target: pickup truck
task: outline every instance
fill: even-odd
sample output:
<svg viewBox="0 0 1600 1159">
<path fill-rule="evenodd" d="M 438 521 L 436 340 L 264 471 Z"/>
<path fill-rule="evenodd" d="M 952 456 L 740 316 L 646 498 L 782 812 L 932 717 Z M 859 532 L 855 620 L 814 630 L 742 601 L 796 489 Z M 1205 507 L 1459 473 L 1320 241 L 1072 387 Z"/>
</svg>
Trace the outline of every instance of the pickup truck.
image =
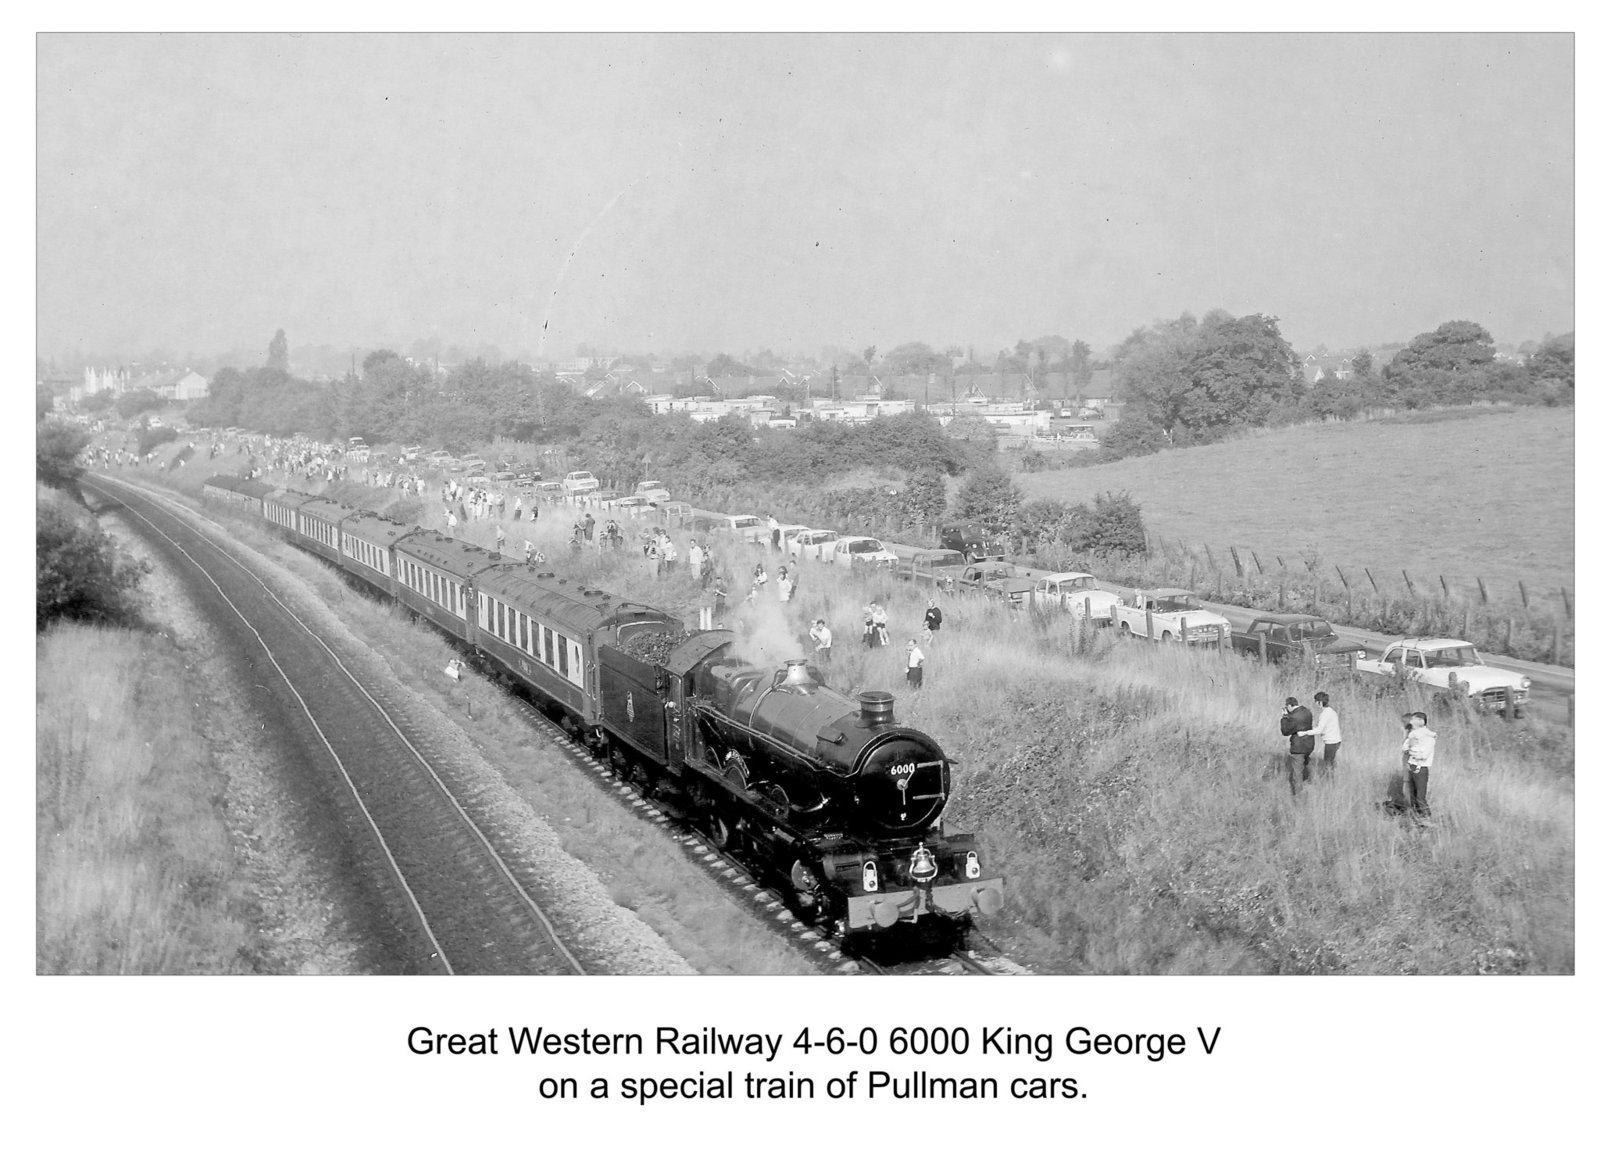
<svg viewBox="0 0 1600 1159">
<path fill-rule="evenodd" d="M 1088 619 L 1092 625 L 1109 626 L 1114 622 L 1118 596 L 1100 587 L 1099 582 L 1091 573 L 1048 573 L 1036 580 L 1033 598 L 1035 606 L 1043 608 L 1052 607 L 1064 608 L 1078 619 Z"/>
<path fill-rule="evenodd" d="M 1131 602 L 1118 602 L 1114 609 L 1116 623 L 1123 634 L 1169 643 L 1186 640 L 1189 644 L 1225 647 L 1231 635 L 1231 623 L 1223 615 L 1200 608 L 1192 591 L 1180 589 L 1154 589 L 1149 591 L 1136 591 Z"/>
<path fill-rule="evenodd" d="M 1428 686 L 1445 690 L 1454 687 L 1485 705 L 1504 711 L 1508 706 L 1519 715 L 1528 697 L 1532 682 L 1528 677 L 1484 664 L 1472 642 L 1443 638 L 1406 638 L 1390 643 L 1379 660 L 1357 659 L 1357 672 L 1393 677 L 1397 665 L 1407 678 Z"/>
<path fill-rule="evenodd" d="M 1237 651 L 1275 661 L 1299 658 L 1311 653 L 1318 669 L 1353 668 L 1355 662 L 1366 657 L 1360 645 L 1340 639 L 1328 621 L 1320 617 L 1305 614 L 1275 613 L 1257 616 L 1246 631 L 1232 633 L 1232 645 Z"/>
<path fill-rule="evenodd" d="M 927 550 L 914 552 L 908 557 L 902 557 L 895 566 L 894 571 L 896 578 L 912 582 L 931 584 L 942 590 L 951 590 L 967 565 L 964 556 L 955 550 Z"/>
</svg>

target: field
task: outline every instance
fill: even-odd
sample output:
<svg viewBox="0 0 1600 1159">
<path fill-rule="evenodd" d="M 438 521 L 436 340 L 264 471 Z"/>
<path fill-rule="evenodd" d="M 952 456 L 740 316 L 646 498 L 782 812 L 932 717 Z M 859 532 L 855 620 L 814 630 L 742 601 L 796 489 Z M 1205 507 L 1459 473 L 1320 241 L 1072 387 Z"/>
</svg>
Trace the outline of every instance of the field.
<svg viewBox="0 0 1600 1159">
<path fill-rule="evenodd" d="M 1437 591 L 1440 573 L 1453 585 L 1482 578 L 1492 598 L 1516 597 L 1519 579 L 1533 596 L 1548 597 L 1573 588 L 1575 568 L 1575 421 L 1572 409 L 1512 408 L 1438 412 L 1257 432 L 1237 440 L 1092 467 L 1016 476 L 1027 496 L 1076 502 L 1105 491 L 1127 491 L 1141 504 L 1149 533 L 1195 546 L 1207 542 L 1220 557 L 1230 545 L 1271 557 L 1319 557 L 1325 566 L 1339 564 L 1349 573 L 1370 566 L 1381 585 L 1404 592 L 1400 569 Z"/>
</svg>

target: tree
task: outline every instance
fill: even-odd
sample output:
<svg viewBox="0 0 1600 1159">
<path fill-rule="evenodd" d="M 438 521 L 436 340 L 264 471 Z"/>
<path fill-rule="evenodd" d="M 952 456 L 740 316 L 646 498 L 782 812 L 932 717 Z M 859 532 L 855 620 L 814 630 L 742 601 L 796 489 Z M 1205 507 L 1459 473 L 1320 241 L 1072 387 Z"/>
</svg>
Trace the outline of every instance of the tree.
<svg viewBox="0 0 1600 1159">
<path fill-rule="evenodd" d="M 1113 494 L 1108 492 L 1095 495 L 1092 506 L 1077 505 L 1072 522 L 1071 545 L 1074 550 L 1083 552 L 1143 554 L 1146 550 L 1146 532 L 1140 507 L 1127 492 Z"/>
<path fill-rule="evenodd" d="M 996 531 L 1009 530 L 1015 523 L 1023 501 L 1023 494 L 1012 480 L 1008 471 L 994 463 L 972 469 L 956 494 L 952 512 L 957 519 L 973 521 Z"/>
<path fill-rule="evenodd" d="M 38 426 L 36 434 L 36 472 L 38 480 L 49 486 L 71 490 L 84 471 L 77 461 L 78 456 L 90 441 L 89 435 L 80 428 L 57 422 L 47 422 Z"/>
<path fill-rule="evenodd" d="M 923 467 L 912 473 L 903 490 L 903 505 L 908 515 L 914 520 L 918 520 L 929 526 L 935 525 L 943 518 L 947 505 L 945 476 L 937 467 Z"/>
<path fill-rule="evenodd" d="M 1384 373 L 1388 378 L 1402 378 L 1418 370 L 1443 370 L 1459 372 L 1478 368 L 1493 362 L 1495 355 L 1493 339 L 1487 330 L 1477 323 L 1466 321 L 1451 321 L 1443 324 L 1433 331 L 1419 335 L 1388 364 Z"/>
<path fill-rule="evenodd" d="M 1066 361 L 1067 370 L 1071 374 L 1074 385 L 1081 390 L 1088 385 L 1094 373 L 1091 358 L 1092 350 L 1089 344 L 1080 339 L 1073 342 Z"/>
<path fill-rule="evenodd" d="M 37 512 L 36 537 L 36 627 L 42 629 L 57 619 L 66 618 L 98 622 L 130 622 L 138 617 L 133 593 L 149 566 L 139 561 L 118 561 L 112 539 L 96 527 L 82 525 L 56 503 L 40 502 Z"/>
<path fill-rule="evenodd" d="M 152 390 L 143 389 L 124 394 L 117 398 L 114 404 L 116 412 L 126 419 L 130 419 L 146 411 L 159 409 L 163 403 L 162 398 Z"/>
<path fill-rule="evenodd" d="M 1114 357 L 1114 379 L 1134 409 L 1155 424 L 1173 441 L 1212 441 L 1233 427 L 1264 424 L 1270 416 L 1280 417 L 1300 403 L 1304 387 L 1293 351 L 1279 333 L 1276 318 L 1258 314 L 1236 319 L 1222 311 L 1212 311 L 1199 323 L 1189 314 L 1136 331 L 1118 349 Z"/>
<path fill-rule="evenodd" d="M 279 328 L 269 343 L 265 366 L 288 373 L 288 345 L 285 331 Z"/>
<path fill-rule="evenodd" d="M 1565 392 L 1565 401 L 1571 403 L 1575 386 L 1575 332 L 1569 332 L 1563 335 L 1550 337 L 1540 344 L 1528 361 L 1529 372 L 1537 383 L 1551 387 L 1560 392 Z"/>
</svg>

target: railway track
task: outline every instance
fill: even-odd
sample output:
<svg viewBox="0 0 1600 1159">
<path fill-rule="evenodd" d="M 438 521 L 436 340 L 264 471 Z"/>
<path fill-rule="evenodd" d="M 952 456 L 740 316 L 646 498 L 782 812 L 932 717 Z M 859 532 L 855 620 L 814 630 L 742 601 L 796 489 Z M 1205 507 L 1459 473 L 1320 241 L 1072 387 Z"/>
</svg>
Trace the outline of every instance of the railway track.
<svg viewBox="0 0 1600 1159">
<path fill-rule="evenodd" d="M 359 860 L 374 876 L 395 925 L 422 949 L 415 968 L 445 973 L 586 973 L 579 956 L 555 927 L 515 859 L 502 854 L 483 819 L 474 817 L 469 790 L 453 773 L 451 757 L 409 719 L 406 709 L 381 684 L 358 677 L 332 644 L 308 624 L 228 550 L 141 490 L 95 477 L 84 484 L 150 530 L 153 546 L 193 579 L 197 601 L 241 647 L 268 699 L 261 707 L 295 730 L 305 755 L 332 783 L 343 785 L 347 828 L 362 851 Z"/>
</svg>

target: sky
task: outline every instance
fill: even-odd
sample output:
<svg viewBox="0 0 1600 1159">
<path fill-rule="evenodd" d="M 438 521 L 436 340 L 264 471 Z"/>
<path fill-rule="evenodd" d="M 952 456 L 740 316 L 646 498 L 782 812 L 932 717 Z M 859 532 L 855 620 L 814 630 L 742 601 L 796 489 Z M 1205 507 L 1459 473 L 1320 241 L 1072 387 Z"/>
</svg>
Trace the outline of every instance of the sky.
<svg viewBox="0 0 1600 1159">
<path fill-rule="evenodd" d="M 622 35 L 49 34 L 38 37 L 38 343 L 41 356 L 262 348 L 280 326 L 295 344 L 407 348 L 419 337 L 524 356 L 566 357 L 579 342 L 617 353 L 853 349 L 918 341 L 992 352 L 1045 334 L 1085 339 L 1101 354 L 1141 325 L 1188 312 L 1270 313 L 1300 350 L 1405 341 L 1448 320 L 1472 319 L 1509 343 L 1574 329 L 1574 56 L 1571 36 L 1534 34 Z"/>
</svg>

